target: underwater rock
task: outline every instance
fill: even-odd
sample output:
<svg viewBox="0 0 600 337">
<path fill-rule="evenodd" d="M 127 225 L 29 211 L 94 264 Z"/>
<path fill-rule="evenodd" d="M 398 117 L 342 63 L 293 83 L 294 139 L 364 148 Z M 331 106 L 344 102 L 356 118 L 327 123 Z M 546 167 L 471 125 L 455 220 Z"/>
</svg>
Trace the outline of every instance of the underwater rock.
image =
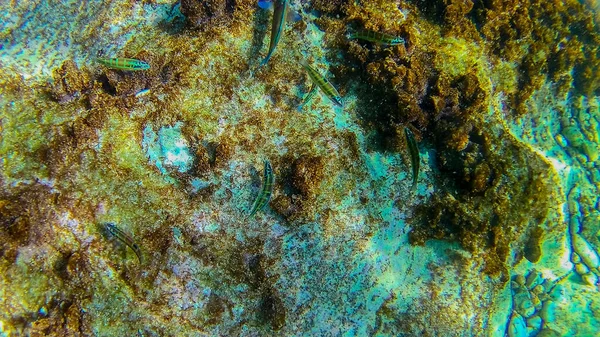
<svg viewBox="0 0 600 337">
<path fill-rule="evenodd" d="M 342 7 L 345 3 L 347 1 L 343 0 L 312 0 L 311 3 L 313 9 L 324 13 L 333 14 L 340 13 L 342 9 Z"/>
<path fill-rule="evenodd" d="M 25 244 L 30 240 L 31 222 L 29 218 L 29 213 L 27 209 L 27 200 L 28 194 L 25 190 L 23 194 L 17 193 L 11 196 L 6 195 L 2 195 L 0 202 L 0 257 L 7 261 L 15 261 L 17 257 L 17 251 L 18 247 Z"/>
<path fill-rule="evenodd" d="M 310 157 L 304 156 L 295 160 L 292 165 L 291 175 L 292 185 L 305 198 L 310 198 L 317 192 L 324 175 L 324 162 L 322 157 Z"/>
<path fill-rule="evenodd" d="M 519 86 L 513 95 L 514 103 L 518 113 L 526 114 L 529 110 L 524 102 L 545 82 L 545 73 L 565 88 L 574 82 L 575 90 L 590 96 L 598 87 L 598 76 L 594 79 L 592 74 L 598 72 L 597 56 L 586 42 L 590 40 L 599 41 L 600 35 L 589 27 L 594 24 L 592 14 L 578 1 L 561 2 L 530 0 L 525 4 L 514 1 L 504 2 L 495 0 L 490 3 L 475 3 L 479 13 L 477 22 L 480 27 L 480 31 L 491 45 L 495 53 L 508 60 L 518 62 L 519 66 Z M 580 35 L 571 35 L 572 30 L 581 30 L 586 32 Z M 566 36 L 572 37 L 565 41 Z"/>
<path fill-rule="evenodd" d="M 211 166 L 220 168 L 225 167 L 233 154 L 233 150 L 230 143 L 225 139 L 220 142 L 209 142 L 206 146 L 209 155 L 209 159 Z"/>
<path fill-rule="evenodd" d="M 511 282 L 512 302 L 513 302 L 511 318 L 508 323 L 508 327 L 509 335 L 520 336 L 528 336 L 539 333 L 541 330 L 545 329 L 547 324 L 551 324 L 556 320 L 553 314 L 554 306 L 553 301 L 557 299 L 555 292 L 560 291 L 557 282 L 563 281 L 564 277 L 553 281 L 544 278 L 541 273 L 532 268 L 526 275 L 514 275 Z"/>
<path fill-rule="evenodd" d="M 284 192 L 276 194 L 270 204 L 273 209 L 289 221 L 304 220 L 312 218 L 311 212 L 316 208 L 314 204 L 319 191 L 321 182 L 324 178 L 324 159 L 319 156 L 312 156 L 304 155 L 295 159 L 291 158 L 284 158 L 283 162 L 291 163 L 291 165 L 283 169 L 279 175 L 277 183 L 281 185 L 280 189 Z"/>
<path fill-rule="evenodd" d="M 223 313 L 225 312 L 226 306 L 223 300 L 213 292 L 209 296 L 208 303 L 207 301 L 205 308 L 206 313 L 209 318 L 205 323 L 210 325 L 219 324 L 222 320 Z"/>
<path fill-rule="evenodd" d="M 594 286 L 600 283 L 600 258 L 598 252 L 582 237 L 578 234 L 571 234 L 571 240 L 573 249 L 573 253 L 571 255 L 571 260 L 575 266 L 575 270 L 587 284 Z"/>
<path fill-rule="evenodd" d="M 536 227 L 531 231 L 525 244 L 523 252 L 526 259 L 533 263 L 538 262 L 541 256 L 541 246 L 540 248 L 541 243 L 540 241 L 542 236 L 544 232 L 540 227 Z"/>
<path fill-rule="evenodd" d="M 506 272 L 504 265 L 508 250 L 507 246 L 517 238 L 515 229 L 520 227 L 517 217 L 527 221 L 535 211 L 543 219 L 546 215 L 546 206 L 541 206 L 539 197 L 541 193 L 533 192 L 539 190 L 549 191 L 547 182 L 536 177 L 520 178 L 512 173 L 504 173 L 503 177 L 508 178 L 516 184 L 524 184 L 523 193 L 515 194 L 507 198 L 507 185 L 499 179 L 491 179 L 499 173 L 484 176 L 486 183 L 484 191 L 475 193 L 466 182 L 470 181 L 464 178 L 458 182 L 466 181 L 462 184 L 456 184 L 456 179 L 452 178 L 441 186 L 453 186 L 454 189 L 442 194 L 434 195 L 428 203 L 419 205 L 416 209 L 417 218 L 409 234 L 409 243 L 421 245 L 429 238 L 440 239 L 459 242 L 465 249 L 477 254 L 483 254 L 486 264 L 486 272 L 493 274 Z M 478 164 L 480 160 L 477 154 L 483 152 L 483 147 L 475 146 L 473 156 L 468 153 L 463 157 L 453 158 L 459 163 L 456 167 L 470 163 Z M 511 165 L 531 169 L 535 166 L 530 159 L 516 155 Z M 468 167 L 462 172 L 457 172 L 458 168 L 449 172 L 450 177 L 472 177 Z M 529 205 L 531 200 L 538 200 L 534 210 L 528 206 L 526 212 L 521 212 L 521 205 Z M 501 161 L 493 164 L 500 171 L 504 165 L 501 158 L 493 158 Z M 543 163 L 538 169 L 543 172 Z"/>
<path fill-rule="evenodd" d="M 75 304 L 71 304 L 71 301 L 65 301 L 65 302 L 57 304 L 56 307 L 52 308 L 46 317 L 41 317 L 32 322 L 27 334 L 30 336 L 80 336 L 91 333 L 90 329 L 81 323 L 81 309 Z"/>
<path fill-rule="evenodd" d="M 198 145 L 195 151 L 193 167 L 194 175 L 198 176 L 202 176 L 206 174 L 210 170 L 211 166 L 211 162 L 208 150 L 202 145 Z"/>
<path fill-rule="evenodd" d="M 571 261 L 574 265 L 575 272 L 582 277 L 583 281 L 589 285 L 596 286 L 600 283 L 600 256 L 596 248 L 591 245 L 580 233 L 583 230 L 584 220 L 581 213 L 581 207 L 579 203 L 581 199 L 581 190 L 579 186 L 574 186 L 568 194 L 568 208 L 570 217 L 568 231 L 570 237 L 572 253 L 570 257 Z"/>
<path fill-rule="evenodd" d="M 192 28 L 207 30 L 224 26 L 228 24 L 231 21 L 235 3 L 234 1 L 216 0 L 181 0 L 181 13 L 186 17 L 187 21 Z"/>
<path fill-rule="evenodd" d="M 263 294 L 259 307 L 259 311 L 258 313 L 260 321 L 266 322 L 271 325 L 272 329 L 275 331 L 279 330 L 284 326 L 286 318 L 286 314 L 285 307 L 283 303 L 280 298 L 276 295 L 275 291 L 271 289 L 267 289 Z"/>
<path fill-rule="evenodd" d="M 91 89 L 93 84 L 90 76 L 87 72 L 80 70 L 74 62 L 70 60 L 65 60 L 60 68 L 54 70 L 53 75 L 53 82 L 49 86 L 51 96 L 57 101 L 62 104 L 68 103 L 77 99 L 83 95 L 86 91 Z"/>
<path fill-rule="evenodd" d="M 585 141 L 583 135 L 579 129 L 575 126 L 567 126 L 561 130 L 561 134 L 568 140 L 568 144 L 571 146 L 575 147 L 579 147 L 583 145 L 584 141 Z"/>
<path fill-rule="evenodd" d="M 518 315 L 520 314 L 513 313 L 511 316 L 509 325 L 508 330 L 508 336 L 511 337 L 524 337 L 528 336 L 528 333 L 526 323 L 522 316 Z"/>
<path fill-rule="evenodd" d="M 295 219 L 302 209 L 302 206 L 300 197 L 295 195 L 288 196 L 287 195 L 280 194 L 273 198 L 269 205 L 272 209 L 279 214 L 289 221 Z"/>
<path fill-rule="evenodd" d="M 158 134 L 155 132 L 150 124 L 145 127 L 144 132 L 143 146 L 150 161 L 154 163 L 163 174 L 167 174 L 169 170 L 176 172 L 183 173 L 187 172 L 192 166 L 194 159 L 190 153 L 188 142 L 184 137 L 181 130 L 183 124 L 180 121 L 173 126 L 165 126 L 159 129 Z"/>
<path fill-rule="evenodd" d="M 475 169 L 478 165 L 483 164 L 486 157 L 484 152 L 485 146 L 484 142 L 486 138 L 477 135 L 477 132 L 471 131 L 466 137 L 469 139 L 466 146 L 455 146 L 450 142 L 445 140 L 444 135 L 453 135 L 453 125 L 445 122 L 439 122 L 438 132 L 443 138 L 439 140 L 441 150 L 438 155 L 439 162 L 442 170 L 451 174 L 459 183 L 458 185 L 466 189 L 470 189 L 471 181 L 475 181 Z M 486 181 L 482 181 L 472 187 L 480 190 L 485 186 L 479 186 Z M 463 149 L 460 151 L 453 150 L 458 147 Z"/>
<path fill-rule="evenodd" d="M 545 328 L 538 333 L 536 337 L 561 337 L 561 334 L 553 329 Z"/>
<path fill-rule="evenodd" d="M 585 155 L 587 162 L 597 162 L 599 155 L 599 151 L 597 143 L 597 133 L 596 126 L 598 122 L 592 120 L 593 116 L 576 122 L 572 121 L 563 121 L 563 126 L 559 135 L 564 141 L 557 141 L 564 147 L 568 147 Z"/>
</svg>

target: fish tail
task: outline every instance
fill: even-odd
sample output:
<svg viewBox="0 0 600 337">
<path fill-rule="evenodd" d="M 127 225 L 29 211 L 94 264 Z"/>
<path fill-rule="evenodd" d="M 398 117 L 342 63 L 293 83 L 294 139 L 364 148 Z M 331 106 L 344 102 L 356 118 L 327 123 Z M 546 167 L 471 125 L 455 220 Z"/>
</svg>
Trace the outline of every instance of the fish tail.
<svg viewBox="0 0 600 337">
<path fill-rule="evenodd" d="M 300 57 L 299 63 L 302 67 L 307 68 L 309 68 L 308 62 L 302 57 Z"/>
<path fill-rule="evenodd" d="M 260 67 L 261 67 L 267 64 L 271 57 L 272 53 L 272 51 L 270 51 L 267 55 L 261 62 L 259 66 Z"/>
<path fill-rule="evenodd" d="M 138 259 L 140 264 L 144 263 L 143 262 L 142 255 L 140 247 L 136 244 L 135 243 L 131 245 L 131 248 L 134 252 Z"/>
<path fill-rule="evenodd" d="M 309 92 L 305 97 L 301 103 L 298 107 L 298 111 L 301 112 L 303 107 L 311 101 L 311 100 L 317 92 L 318 87 L 317 85 L 313 83 Z"/>
</svg>

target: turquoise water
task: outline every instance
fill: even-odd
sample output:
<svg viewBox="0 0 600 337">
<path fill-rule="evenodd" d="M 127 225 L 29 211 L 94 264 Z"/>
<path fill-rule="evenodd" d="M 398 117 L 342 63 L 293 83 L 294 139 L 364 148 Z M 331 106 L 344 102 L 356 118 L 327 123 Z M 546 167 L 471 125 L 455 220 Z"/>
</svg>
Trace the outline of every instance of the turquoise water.
<svg viewBox="0 0 600 337">
<path fill-rule="evenodd" d="M 92 1 L 0 2 L 0 336 L 597 336 L 600 329 L 600 188 L 599 13 L 596 2 L 559 2 L 329 1 L 292 1 L 271 58 L 265 62 L 280 11 L 255 1 Z M 135 70 L 98 64 L 97 57 L 143 60 L 151 69 Z M 274 183 L 270 185 L 264 171 L 264 160 L 273 165 Z M 266 206 L 249 215 L 256 198 L 265 198 Z M 413 130 L 417 147 L 411 150 L 404 129 Z M 105 223 L 114 223 L 121 231 L 107 234 Z M 416 160 L 419 164 L 415 190 L 411 189 Z M 305 100 L 314 84 L 317 94 Z M 339 107 L 332 96 L 342 96 Z"/>
</svg>

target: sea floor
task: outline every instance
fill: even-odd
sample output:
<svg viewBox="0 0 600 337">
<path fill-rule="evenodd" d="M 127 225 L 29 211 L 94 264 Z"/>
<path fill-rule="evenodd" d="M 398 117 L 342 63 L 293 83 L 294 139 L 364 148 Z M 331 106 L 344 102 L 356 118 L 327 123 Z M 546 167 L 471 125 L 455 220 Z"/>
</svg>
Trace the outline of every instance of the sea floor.
<svg viewBox="0 0 600 337">
<path fill-rule="evenodd" d="M 600 137 L 599 43 L 598 9 L 593 2 L 363 1 L 292 1 L 290 7 L 301 20 L 287 21 L 270 61 L 263 65 L 278 12 L 259 8 L 257 1 L 63 1 L 54 3 L 32 1 L 0 2 L 0 277 L 0 336 L 596 336 L 600 328 Z M 310 101 L 304 100 L 313 85 L 302 59 L 333 84 L 342 98 L 344 107 L 336 106 L 321 87 Z M 100 58 L 134 58 L 149 63 L 149 70 L 112 69 L 96 61 Z M 404 38 L 400 45 L 349 38 L 356 32 L 383 32 Z M 412 152 L 404 128 L 414 132 L 417 148 Z M 250 212 L 261 196 L 266 205 Z M 269 185 L 266 161 L 275 179 Z"/>
</svg>

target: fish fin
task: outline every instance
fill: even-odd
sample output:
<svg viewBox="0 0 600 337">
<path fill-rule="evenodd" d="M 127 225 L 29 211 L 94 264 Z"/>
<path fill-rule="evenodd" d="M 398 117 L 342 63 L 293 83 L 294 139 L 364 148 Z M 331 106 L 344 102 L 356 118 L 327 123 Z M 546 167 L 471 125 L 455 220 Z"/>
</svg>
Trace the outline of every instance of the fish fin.
<svg viewBox="0 0 600 337">
<path fill-rule="evenodd" d="M 417 183 L 412 183 L 410 190 L 411 193 L 415 193 L 415 192 L 417 189 Z"/>
<path fill-rule="evenodd" d="M 273 0 L 258 0 L 258 5 L 261 9 L 265 9 L 272 10 L 273 8 L 273 4 L 274 4 Z"/>
<path fill-rule="evenodd" d="M 261 62 L 259 66 L 260 67 L 261 67 L 267 64 L 270 58 L 272 53 L 268 53 L 268 54 Z"/>
<path fill-rule="evenodd" d="M 302 57 L 301 56 L 299 62 L 302 67 L 309 67 L 309 65 L 307 61 Z"/>
<path fill-rule="evenodd" d="M 287 13 L 286 16 L 286 20 L 290 22 L 295 22 L 300 21 L 301 17 L 298 12 L 297 12 L 291 8 L 288 3 Z M 268 10 L 273 10 L 274 8 L 274 0 L 258 0 L 258 5 L 261 9 Z"/>
<path fill-rule="evenodd" d="M 318 88 L 318 87 L 316 84 L 312 83 L 311 87 L 308 93 L 303 99 L 301 103 L 298 107 L 297 110 L 300 112 L 302 112 L 303 107 L 309 103 L 315 94 Z"/>
<path fill-rule="evenodd" d="M 133 244 L 132 247 L 131 247 L 137 257 L 140 264 L 143 264 L 143 256 L 141 250 L 137 244 Z"/>
<path fill-rule="evenodd" d="M 252 208 L 248 210 L 247 215 L 247 217 L 251 217 L 253 216 L 265 206 L 260 206 L 260 191 L 258 196 L 256 200 L 253 203 Z"/>
<path fill-rule="evenodd" d="M 301 18 L 301 17 L 298 12 L 289 7 L 288 8 L 286 18 L 287 21 L 290 22 L 296 22 L 300 20 Z"/>
</svg>

